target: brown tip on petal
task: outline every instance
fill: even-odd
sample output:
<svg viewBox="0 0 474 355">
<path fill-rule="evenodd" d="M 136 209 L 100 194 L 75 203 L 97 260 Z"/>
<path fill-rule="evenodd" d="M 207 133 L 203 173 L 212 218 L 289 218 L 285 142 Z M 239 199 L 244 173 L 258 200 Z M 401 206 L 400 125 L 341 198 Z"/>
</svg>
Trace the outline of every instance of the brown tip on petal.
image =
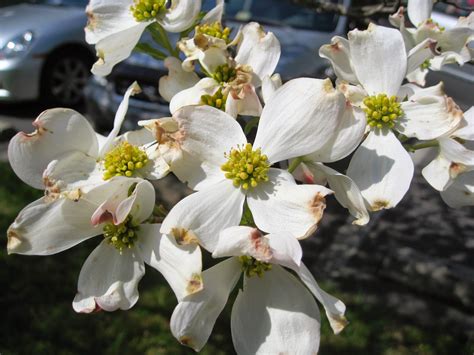
<svg viewBox="0 0 474 355">
<path fill-rule="evenodd" d="M 196 293 L 202 290 L 203 288 L 203 284 L 202 275 L 200 274 L 194 273 L 196 274 L 193 274 L 187 285 L 186 290 L 188 295 Z"/>
<path fill-rule="evenodd" d="M 330 45 L 330 50 L 333 52 L 337 52 L 341 51 L 341 45 L 339 40 L 336 41 Z"/>
<path fill-rule="evenodd" d="M 66 198 L 75 202 L 78 202 L 82 196 L 82 192 L 81 189 L 75 189 L 77 190 L 68 191 L 66 195 Z"/>
<path fill-rule="evenodd" d="M 179 342 L 183 345 L 187 346 L 194 349 L 194 350 L 199 351 L 195 349 L 194 343 L 192 339 L 188 336 L 183 336 L 179 338 Z"/>
<path fill-rule="evenodd" d="M 197 34 L 194 38 L 194 44 L 199 48 L 202 50 L 204 50 L 208 49 L 209 45 L 209 42 L 206 36 L 202 34 Z"/>
<path fill-rule="evenodd" d="M 458 123 L 463 119 L 463 113 L 461 109 L 460 108 L 451 97 L 446 97 L 446 107 L 448 114 L 449 114 L 452 121 L 457 124 Z"/>
<path fill-rule="evenodd" d="M 309 204 L 309 209 L 314 218 L 315 222 L 307 231 L 303 237 L 297 239 L 304 239 L 309 237 L 317 231 L 318 227 L 323 215 L 324 211 L 326 207 L 326 199 L 322 194 L 318 192 L 314 197 Z"/>
<path fill-rule="evenodd" d="M 349 321 L 344 317 L 346 316 L 336 315 L 330 315 L 329 318 L 331 326 L 333 330 L 334 334 L 339 334 L 349 323 Z"/>
<path fill-rule="evenodd" d="M 320 193 L 318 192 L 311 201 L 310 204 L 310 210 L 315 219 L 316 223 L 320 221 L 323 215 L 324 211 L 326 207 L 326 200 L 324 196 Z"/>
<path fill-rule="evenodd" d="M 465 172 L 466 172 L 467 168 L 464 164 L 453 162 L 452 162 L 449 168 L 449 173 L 451 178 L 454 179 L 459 175 Z"/>
<path fill-rule="evenodd" d="M 88 20 L 86 27 L 90 30 L 92 31 L 96 29 L 97 25 L 97 19 L 95 15 L 89 8 L 89 5 L 86 9 L 86 13 Z"/>
<path fill-rule="evenodd" d="M 47 129 L 43 127 L 41 123 L 42 123 L 39 119 L 46 111 L 41 114 L 40 115 L 32 124 L 35 128 L 35 131 L 31 133 L 19 132 L 18 135 L 20 138 L 22 142 L 28 142 L 30 141 L 39 139 L 40 137 L 44 135 L 44 133 L 48 131 Z"/>
<path fill-rule="evenodd" d="M 172 228 L 171 230 L 171 234 L 175 239 L 178 244 L 183 246 L 186 245 L 194 245 L 199 244 L 199 241 L 197 237 L 194 233 L 193 231 L 183 228 Z"/>
<path fill-rule="evenodd" d="M 15 252 L 20 246 L 23 242 L 23 241 L 19 234 L 18 235 L 18 231 L 12 228 L 9 228 L 7 232 L 7 240 L 8 238 L 7 245 L 7 252 L 9 255 Z"/>
<path fill-rule="evenodd" d="M 383 209 L 386 209 L 390 208 L 390 204 L 388 201 L 384 200 L 377 200 L 371 205 L 370 209 L 374 212 L 379 211 Z"/>
</svg>

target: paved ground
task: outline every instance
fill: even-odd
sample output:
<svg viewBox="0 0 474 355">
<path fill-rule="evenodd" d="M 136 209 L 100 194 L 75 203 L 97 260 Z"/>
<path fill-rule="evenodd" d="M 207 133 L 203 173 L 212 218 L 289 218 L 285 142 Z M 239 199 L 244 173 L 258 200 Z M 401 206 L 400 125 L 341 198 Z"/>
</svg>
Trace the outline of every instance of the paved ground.
<svg viewBox="0 0 474 355">
<path fill-rule="evenodd" d="M 431 189 L 420 175 L 418 170 L 409 192 L 400 205 L 391 210 L 374 215 L 369 225 L 363 228 L 351 225 L 351 220 L 338 205 L 330 201 L 320 231 L 310 239 L 304 242 L 305 257 L 312 266 L 313 273 L 321 280 L 336 281 L 342 289 L 361 293 L 368 303 L 390 308 L 411 322 L 427 327 L 435 325 L 443 327 L 449 332 L 455 332 L 463 335 L 474 343 L 474 207 L 459 209 L 450 209 L 441 199 L 438 193 Z"/>
</svg>

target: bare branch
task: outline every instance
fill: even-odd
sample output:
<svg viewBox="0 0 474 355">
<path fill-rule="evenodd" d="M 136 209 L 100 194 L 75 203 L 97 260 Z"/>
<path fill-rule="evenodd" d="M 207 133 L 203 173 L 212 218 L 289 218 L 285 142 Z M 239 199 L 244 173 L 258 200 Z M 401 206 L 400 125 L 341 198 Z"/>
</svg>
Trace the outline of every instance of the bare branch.
<svg viewBox="0 0 474 355">
<path fill-rule="evenodd" d="M 448 4 L 446 5 L 450 5 L 458 9 L 469 12 L 473 12 L 474 10 L 474 6 L 464 6 L 460 4 L 456 1 L 450 0 L 441 0 L 437 2 Z"/>
</svg>

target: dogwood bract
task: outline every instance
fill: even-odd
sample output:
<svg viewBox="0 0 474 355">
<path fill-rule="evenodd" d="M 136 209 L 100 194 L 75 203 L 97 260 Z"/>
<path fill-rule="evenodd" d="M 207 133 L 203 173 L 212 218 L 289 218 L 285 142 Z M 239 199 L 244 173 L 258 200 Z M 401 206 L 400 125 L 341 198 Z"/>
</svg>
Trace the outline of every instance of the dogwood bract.
<svg viewBox="0 0 474 355">
<path fill-rule="evenodd" d="M 96 51 L 99 58 L 92 68 L 94 74 L 102 76 L 108 75 L 116 64 L 129 57 L 147 26 L 156 22 L 169 32 L 178 33 L 187 29 L 195 22 L 201 9 L 201 0 L 91 0 L 86 9 L 89 20 L 85 30 L 87 43 L 95 45 Z"/>
<path fill-rule="evenodd" d="M 160 225 L 143 223 L 151 216 L 155 202 L 155 194 L 153 186 L 147 181 L 133 178 L 117 177 L 107 183 L 93 188 L 77 200 L 66 198 L 51 200 L 46 196 L 25 207 L 8 230 L 8 252 L 27 255 L 52 255 L 68 249 L 92 237 L 103 234 L 104 239 L 88 258 L 82 268 L 78 283 L 78 292 L 72 305 L 77 312 L 91 313 L 98 308 L 108 311 L 131 308 L 138 300 L 137 286 L 145 271 L 144 262 L 161 272 L 174 290 L 178 300 L 202 288 L 201 275 L 201 254 L 198 246 L 178 246 L 175 240 L 159 233 Z"/>
<path fill-rule="evenodd" d="M 458 125 L 462 118 L 462 113 L 452 99 L 445 95 L 440 86 L 415 91 L 401 85 L 409 67 L 432 55 L 425 47 L 418 48 L 407 55 L 400 32 L 394 29 L 370 24 L 368 29 L 364 31 L 355 30 L 348 33 L 348 40 L 338 37 L 333 38 L 332 44 L 324 46 L 320 49 L 320 55 L 330 60 L 339 78 L 349 83 L 341 83 L 339 87 L 353 105 L 360 107 L 366 112 L 369 134 L 354 154 L 346 174 L 356 183 L 370 210 L 375 211 L 396 206 L 408 190 L 413 176 L 414 166 L 411 158 L 398 139 L 396 133 L 423 140 L 433 139 L 448 132 Z"/>
<path fill-rule="evenodd" d="M 262 109 L 259 97 L 256 92 L 256 88 L 260 87 L 264 77 L 272 75 L 278 63 L 281 52 L 280 43 L 273 33 L 265 33 L 258 23 L 252 22 L 243 27 L 235 57 L 231 57 L 227 50 L 227 46 L 207 49 L 200 60 L 201 65 L 208 77 L 200 80 L 196 85 L 173 96 L 170 103 L 170 112 L 174 113 L 183 106 L 200 104 L 213 106 L 223 110 L 234 117 L 241 115 L 260 116 Z M 221 38 L 216 38 L 217 41 L 227 43 Z M 195 52 L 184 52 L 190 55 Z M 203 47 L 208 48 L 207 42 Z M 197 41 L 195 38 L 193 43 Z"/>
<path fill-rule="evenodd" d="M 306 79 L 297 79 L 286 84 L 272 97 L 263 110 L 254 144 L 249 144 L 240 126 L 232 117 L 217 109 L 207 106 L 189 106 L 178 111 L 172 119 L 158 120 L 148 124 L 155 130 L 159 144 L 165 146 L 170 170 L 197 192 L 179 202 L 170 212 L 163 222 L 162 232 L 166 234 L 184 230 L 194 235 L 205 248 L 212 251 L 216 245 L 218 233 L 225 227 L 239 224 L 242 214 L 243 206 L 246 201 L 256 223 L 267 233 L 278 231 L 282 227 L 296 238 L 308 237 L 315 229 L 325 207 L 325 196 L 332 191 L 321 186 L 313 185 L 297 185 L 290 174 L 280 169 L 270 167 L 274 163 L 309 153 L 326 144 L 339 124 L 345 104 L 344 96 L 333 88 L 330 80 Z M 166 133 L 166 124 L 173 127 L 172 132 Z M 314 106 L 308 104 L 310 100 Z"/>
<path fill-rule="evenodd" d="M 307 268 L 301 261 L 302 251 L 298 241 L 290 234 L 281 231 L 263 236 L 257 228 L 241 226 L 227 228 L 220 233 L 219 240 L 213 253 L 214 257 L 232 257 L 203 272 L 205 288 L 196 294 L 188 296 L 180 302 L 173 313 L 171 320 L 171 329 L 175 337 L 182 343 L 198 351 L 205 345 L 211 333 L 217 318 L 227 302 L 229 295 L 243 272 L 244 275 L 243 287 L 239 292 L 232 309 L 231 322 L 232 338 L 237 354 L 271 354 L 275 353 L 312 354 L 318 352 L 320 336 L 320 314 L 313 296 L 323 304 L 334 332 L 339 334 L 348 322 L 344 319 L 345 305 L 339 300 L 328 294 L 320 288 Z M 299 277 L 299 281 L 282 267 L 292 269 Z"/>
<path fill-rule="evenodd" d="M 474 141 L 474 108 L 472 108 L 464 114 L 464 118 L 453 131 L 438 138 L 437 139 L 439 146 L 439 152 L 436 158 L 422 170 L 422 174 L 432 187 L 439 191 L 445 191 L 454 183 L 459 176 L 470 171 L 474 170 L 474 150 L 469 149 L 464 145 L 468 142 Z"/>
<path fill-rule="evenodd" d="M 455 63 L 462 65 L 474 58 L 474 50 L 469 45 L 474 39 L 474 14 L 470 13 L 468 17 L 460 17 L 454 27 L 446 29 L 434 21 L 431 17 L 433 4 L 433 0 L 408 0 L 408 16 L 415 28 L 405 27 L 406 20 L 403 7 L 401 7 L 397 13 L 389 17 L 391 24 L 399 29 L 403 36 L 406 48 L 410 50 L 418 45 L 427 39 L 431 39 L 437 42 L 435 48 L 439 54 L 433 58 L 428 58 L 420 65 L 416 68 L 407 72 L 407 79 L 420 85 L 424 86 L 426 82 L 425 78 L 429 69 L 434 70 L 440 70 L 443 65 L 451 63 Z"/>
<path fill-rule="evenodd" d="M 105 182 L 112 177 L 118 175 L 130 177 L 135 176 L 157 179 L 166 174 L 166 163 L 158 159 L 152 159 L 153 151 L 147 151 L 146 142 L 153 141 L 153 136 L 135 132 L 117 137 L 126 114 L 128 106 L 129 97 L 138 91 L 139 87 L 134 82 L 127 91 L 117 111 L 114 122 L 114 128 L 106 138 L 95 132 L 85 117 L 71 109 L 56 108 L 45 111 L 37 118 L 33 124 L 37 129 L 33 134 L 19 133 L 10 141 L 8 151 L 9 161 L 16 174 L 25 182 L 38 189 L 45 189 L 46 193 L 58 197 L 69 194 L 78 197 L 89 189 Z"/>
</svg>

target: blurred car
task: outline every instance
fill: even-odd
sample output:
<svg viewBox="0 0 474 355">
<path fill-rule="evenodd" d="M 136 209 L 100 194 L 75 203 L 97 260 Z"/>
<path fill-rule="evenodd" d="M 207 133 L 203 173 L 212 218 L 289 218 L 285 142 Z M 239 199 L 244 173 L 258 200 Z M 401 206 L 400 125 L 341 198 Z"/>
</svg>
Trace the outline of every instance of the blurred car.
<svg viewBox="0 0 474 355">
<path fill-rule="evenodd" d="M 474 61 L 471 60 L 462 66 L 455 64 L 444 65 L 440 71 L 431 71 L 427 76 L 427 86 L 435 85 L 441 81 L 444 83 L 445 90 L 448 95 L 454 98 L 457 104 L 465 111 L 474 105 Z M 469 12 L 444 3 L 435 3 L 432 19 L 447 29 L 453 28 L 456 24 L 459 16 L 468 16 Z M 470 42 L 470 48 L 474 47 L 474 42 Z"/>
<path fill-rule="evenodd" d="M 83 98 L 83 89 L 90 75 L 90 69 L 95 57 L 93 49 L 85 43 L 84 27 L 87 21 L 85 10 L 88 0 L 38 0 L 16 5 L 0 8 L 0 102 L 6 101 L 10 102 L 27 100 L 46 99 L 52 103 L 67 106 L 77 105 Z"/>
<path fill-rule="evenodd" d="M 344 35 L 346 31 L 347 21 L 346 17 L 328 13 L 318 13 L 293 3 L 289 0 L 227 0 L 226 5 L 225 21 L 227 26 L 237 29 L 244 23 L 251 21 L 256 21 L 263 25 L 265 30 L 273 32 L 281 42 L 282 54 L 276 72 L 280 73 L 284 81 L 297 77 L 323 77 L 328 67 L 328 63 L 317 55 L 320 46 L 329 42 L 334 35 Z M 136 79 L 144 91 L 140 94 L 131 98 L 127 115 L 127 119 L 124 123 L 124 129 L 134 129 L 138 120 L 162 117 L 169 115 L 168 103 L 161 98 L 158 92 L 158 82 L 160 77 L 168 74 L 164 64 L 139 53 L 133 53 L 127 60 L 115 67 L 113 71 L 107 78 L 92 77 L 86 88 L 86 108 L 89 116 L 95 123 L 98 130 L 109 130 L 112 126 L 114 115 L 127 88 Z M 344 0 L 347 7 L 349 0 Z"/>
</svg>

